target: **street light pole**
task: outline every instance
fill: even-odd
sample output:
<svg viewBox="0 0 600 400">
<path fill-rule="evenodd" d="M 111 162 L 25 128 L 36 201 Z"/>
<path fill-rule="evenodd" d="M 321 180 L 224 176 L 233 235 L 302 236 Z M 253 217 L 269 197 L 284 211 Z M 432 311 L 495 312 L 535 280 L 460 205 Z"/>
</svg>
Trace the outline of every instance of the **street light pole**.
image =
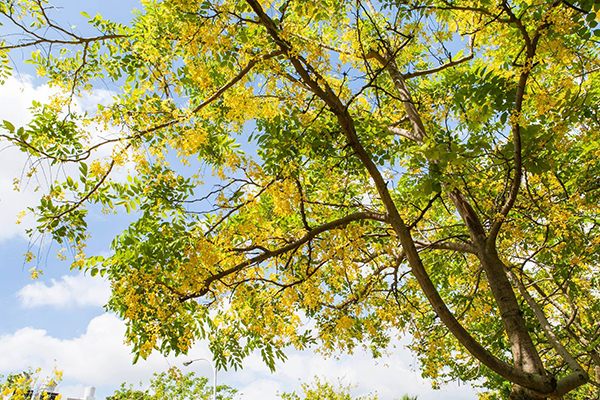
<svg viewBox="0 0 600 400">
<path fill-rule="evenodd" d="M 197 358 L 195 359 L 194 359 L 183 362 L 183 365 L 187 367 L 196 361 L 207 361 L 210 365 L 213 370 L 213 400 L 216 400 L 216 396 L 217 376 L 217 371 L 213 364 L 209 359 L 205 358 Z"/>
</svg>

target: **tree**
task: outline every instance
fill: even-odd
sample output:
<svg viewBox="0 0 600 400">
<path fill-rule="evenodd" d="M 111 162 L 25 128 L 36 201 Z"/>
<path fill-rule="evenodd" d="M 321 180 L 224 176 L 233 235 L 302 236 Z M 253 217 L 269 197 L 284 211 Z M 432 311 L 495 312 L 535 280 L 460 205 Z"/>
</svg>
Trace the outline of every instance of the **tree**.
<svg viewBox="0 0 600 400">
<path fill-rule="evenodd" d="M 336 385 L 315 377 L 313 382 L 309 384 L 305 382 L 302 386 L 302 397 L 295 392 L 281 394 L 281 398 L 285 400 L 298 400 L 302 399 L 309 400 L 318 400 L 322 399 L 333 400 L 377 400 L 377 396 L 369 394 L 365 396 L 357 397 L 353 397 L 351 394 L 351 390 L 353 389 L 353 385 L 349 384 L 343 384 L 340 379 Z M 405 398 L 409 400 L 408 397 Z"/>
<path fill-rule="evenodd" d="M 197 400 L 204 399 L 209 400 L 213 398 L 213 388 L 207 377 L 195 377 L 193 371 L 184 375 L 177 369 L 171 369 L 169 372 L 155 373 L 148 389 L 144 391 L 134 389 L 133 385 L 122 384 L 108 400 Z M 225 385 L 217 385 L 217 399 L 222 400 L 229 400 L 234 398 L 237 390 Z"/>
<path fill-rule="evenodd" d="M 6 61 L 9 49 L 37 47 L 30 59 L 61 93 L 49 105 L 33 104 L 34 120 L 24 128 L 5 122 L 2 138 L 31 156 L 31 175 L 44 159 L 53 167 L 77 165 L 51 184 L 34 213 L 39 223 L 32 235 L 46 235 L 75 249 L 74 268 L 109 276 L 113 289 L 109 306 L 128 323 L 127 337 L 137 356 L 145 357 L 152 351 L 185 353 L 195 339 L 209 338 L 218 365 L 238 367 L 245 355 L 258 350 L 271 368 L 289 345 L 300 349 L 316 343 L 324 353 L 366 346 L 377 356 L 393 335 L 409 333 L 424 375 L 438 384 L 450 379 L 483 380 L 485 388 L 501 391 L 508 384 L 513 400 L 592 396 L 600 382 L 598 274 L 600 154 L 598 110 L 599 80 L 597 1 L 487 0 L 280 1 L 184 0 L 147 1 L 130 27 L 89 16 L 99 35 L 84 37 L 55 23 L 51 8 L 42 0 L 2 1 L 3 21 L 21 34 L 3 38 L 2 55 Z M 84 255 L 88 211 L 101 207 L 105 212 L 130 211 L 138 219 L 111 243 L 115 255 L 106 258 Z M 101 82 L 116 92 L 112 102 L 98 105 L 97 113 L 75 114 L 70 105 Z M 104 140 L 93 129 L 109 129 L 116 134 Z M 111 156 L 97 158 L 98 148 L 110 148 Z M 129 169 L 127 181 L 114 174 Z"/>
<path fill-rule="evenodd" d="M 54 392 L 55 387 L 59 384 L 62 379 L 62 372 L 55 368 L 50 376 L 43 378 L 40 375 L 41 368 L 34 370 L 30 368 L 27 372 L 13 373 L 5 377 L 0 374 L 0 399 L 5 400 L 12 400 L 33 399 L 46 400 L 50 398 L 50 393 Z"/>
</svg>

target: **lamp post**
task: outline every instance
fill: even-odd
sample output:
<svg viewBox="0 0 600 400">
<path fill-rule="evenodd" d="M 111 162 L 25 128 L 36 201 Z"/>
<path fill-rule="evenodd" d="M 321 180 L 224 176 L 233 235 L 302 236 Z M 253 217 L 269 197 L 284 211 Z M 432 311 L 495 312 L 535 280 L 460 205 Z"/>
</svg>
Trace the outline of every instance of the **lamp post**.
<svg viewBox="0 0 600 400">
<path fill-rule="evenodd" d="M 195 359 L 194 359 L 183 362 L 183 365 L 187 367 L 196 361 L 207 361 L 210 365 L 213 370 L 213 400 L 216 400 L 216 396 L 217 376 L 217 371 L 213 364 L 209 359 L 205 358 L 197 358 Z"/>
</svg>

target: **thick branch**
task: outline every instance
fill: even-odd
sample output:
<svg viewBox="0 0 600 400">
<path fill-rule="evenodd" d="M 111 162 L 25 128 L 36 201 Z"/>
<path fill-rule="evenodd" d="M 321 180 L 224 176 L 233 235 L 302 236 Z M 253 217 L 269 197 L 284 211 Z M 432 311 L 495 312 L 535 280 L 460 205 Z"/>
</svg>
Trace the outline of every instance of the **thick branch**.
<svg viewBox="0 0 600 400">
<path fill-rule="evenodd" d="M 521 127 L 518 120 L 513 122 L 512 132 L 513 136 L 514 158 L 514 168 L 515 170 L 511 189 L 507 199 L 500 212 L 500 217 L 494 223 L 489 233 L 489 245 L 494 244 L 503 222 L 515 203 L 520 189 L 522 177 L 522 155 L 521 132 Z M 517 95 L 513 111 L 513 116 L 517 119 L 520 117 L 527 80 L 530 72 L 527 70 L 521 74 L 517 91 Z"/>
<path fill-rule="evenodd" d="M 502 317 L 502 321 L 510 340 L 512 353 L 519 373 L 531 374 L 541 381 L 545 381 L 545 388 L 528 386 L 529 382 L 523 384 L 504 375 L 508 379 L 519 385 L 542 392 L 548 392 L 554 390 L 554 381 L 549 377 L 544 377 L 544 370 L 540 358 L 528 332 L 517 301 L 504 270 L 503 265 L 498 258 L 495 248 L 495 243 L 487 241 L 485 230 L 476 212 L 459 190 L 455 190 L 448 193 L 461 217 L 467 226 L 473 242 L 477 249 L 477 255 L 482 263 Z M 478 355 L 473 351 L 480 351 L 479 346 L 457 321 L 453 314 L 449 312 L 433 285 L 426 282 L 429 278 L 424 270 L 418 272 L 422 274 L 423 283 L 419 282 L 432 304 L 439 303 L 439 307 L 436 311 L 442 320 L 462 344 L 476 357 L 493 370 L 493 368 L 479 357 L 485 357 L 484 353 Z M 417 143 L 421 143 L 425 135 L 423 124 L 419 114 L 413 104 L 405 82 L 392 59 L 386 60 L 374 50 L 370 56 L 375 58 L 388 70 L 401 97 L 409 118 L 418 137 Z M 426 286 L 431 293 L 432 297 L 427 293 Z M 441 313 L 449 313 L 445 317 Z M 435 163 L 435 159 L 429 161 Z"/>
<path fill-rule="evenodd" d="M 387 70 L 390 75 L 402 102 L 414 132 L 411 136 L 415 142 L 420 144 L 426 136 L 424 125 L 415 106 L 403 76 L 399 71 L 392 57 L 385 58 L 375 50 L 371 50 L 366 56 L 366 59 L 373 58 L 377 60 L 381 64 L 383 68 Z"/>
<path fill-rule="evenodd" d="M 419 142 L 420 140 L 421 139 L 414 135 L 414 133 L 408 130 L 404 129 L 394 126 L 388 126 L 387 129 L 390 132 L 403 137 L 410 140 L 414 142 Z"/>
<path fill-rule="evenodd" d="M 344 227 L 352 222 L 360 220 L 371 220 L 385 222 L 386 219 L 384 215 L 372 212 L 357 212 L 314 228 L 299 239 L 292 242 L 280 248 L 273 250 L 266 250 L 261 254 L 211 276 L 206 279 L 204 288 L 199 292 L 179 298 L 181 302 L 204 295 L 209 291 L 210 284 L 236 272 L 240 271 L 245 268 L 251 265 L 260 263 L 268 259 L 279 256 L 296 249 L 317 237 L 320 234 L 332 230 Z"/>
<path fill-rule="evenodd" d="M 472 245 L 464 243 L 448 242 L 426 242 L 415 240 L 415 244 L 422 248 L 426 248 L 440 250 L 446 250 L 455 251 L 459 252 L 464 253 L 476 254 L 476 249 Z"/>
</svg>

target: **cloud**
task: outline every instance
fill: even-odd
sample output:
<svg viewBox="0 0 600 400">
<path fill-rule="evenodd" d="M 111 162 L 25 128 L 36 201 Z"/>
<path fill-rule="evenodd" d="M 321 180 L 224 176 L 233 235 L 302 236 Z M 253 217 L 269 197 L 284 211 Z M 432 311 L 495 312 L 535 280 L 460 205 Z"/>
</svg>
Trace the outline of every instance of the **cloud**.
<svg viewBox="0 0 600 400">
<path fill-rule="evenodd" d="M 98 277 L 94 278 L 81 274 L 73 276 L 64 275 L 59 281 L 52 279 L 49 286 L 43 282 L 37 282 L 29 284 L 25 286 L 17 292 L 17 296 L 20 302 L 21 306 L 29 308 L 44 306 L 50 306 L 60 308 L 95 306 L 102 306 L 107 303 L 110 295 L 110 286 L 108 282 Z"/>
<path fill-rule="evenodd" d="M 419 400 L 433 400 L 443 397 L 447 400 L 457 399 L 476 399 L 477 395 L 469 385 L 460 386 L 452 384 L 437 390 L 431 389 L 430 382 L 422 378 L 419 372 L 412 367 L 417 363 L 411 353 L 404 349 L 401 342 L 395 341 L 396 349 L 388 355 L 376 360 L 371 357 L 367 352 L 359 351 L 352 355 L 343 355 L 338 358 L 325 358 L 307 351 L 301 352 L 292 352 L 285 361 L 278 363 L 276 373 L 271 375 L 259 356 L 254 353 L 244 364 L 243 374 L 237 380 L 238 386 L 246 398 L 277 399 L 276 393 L 295 391 L 301 394 L 301 384 L 313 382 L 315 376 L 326 380 L 336 386 L 339 378 L 344 385 L 351 384 L 355 387 L 351 393 L 355 396 L 377 393 L 379 399 L 399 399 L 403 394 L 418 395 Z"/>
<path fill-rule="evenodd" d="M 136 368 L 132 368 L 132 358 L 128 348 L 123 343 L 125 332 L 125 324 L 114 315 L 106 313 L 92 319 L 89 323 L 85 333 L 72 339 L 59 339 L 48 335 L 46 330 L 27 327 L 20 329 L 14 333 L 0 336 L 0 373 L 12 371 L 24 370 L 31 366 L 40 367 L 45 371 L 50 371 L 54 365 L 64 372 L 64 379 L 70 381 L 68 385 L 86 384 L 93 385 L 114 384 L 116 388 L 120 382 L 131 379 L 131 383 L 150 376 L 152 371 L 164 367 L 164 363 L 142 363 Z M 64 394 L 73 397 L 68 393 Z"/>
<path fill-rule="evenodd" d="M 92 384 L 97 388 L 96 397 L 100 399 L 111 394 L 124 382 L 133 383 L 143 381 L 142 388 L 146 388 L 153 373 L 167 370 L 170 365 L 177 366 L 185 372 L 191 370 L 212 380 L 212 371 L 207 363 L 195 363 L 186 368 L 181 363 L 190 357 L 185 356 L 164 358 L 157 353 L 133 366 L 130 350 L 123 342 L 126 326 L 115 315 L 106 313 L 90 320 L 85 333 L 77 337 L 66 339 L 61 339 L 51 336 L 45 330 L 26 327 L 13 333 L 0 336 L 0 374 L 24 370 L 31 366 L 44 368 L 42 373 L 49 373 L 55 365 L 64 372 L 64 382 L 58 389 L 64 398 L 81 396 L 81 388 Z M 418 395 L 420 400 L 433 400 L 443 396 L 446 400 L 475 399 L 476 395 L 470 387 L 452 385 L 440 391 L 433 391 L 426 382 L 409 366 L 414 359 L 407 350 L 399 350 L 392 355 L 375 361 L 366 353 L 358 352 L 354 355 L 326 359 L 309 351 L 291 353 L 287 361 L 279 363 L 277 371 L 272 374 L 256 354 L 249 357 L 244 364 L 244 370 L 218 372 L 218 383 L 230 385 L 243 393 L 242 399 L 276 400 L 280 393 L 300 390 L 301 383 L 311 381 L 315 375 L 334 383 L 343 376 L 343 382 L 359 385 L 353 392 L 357 396 L 376 391 L 382 400 L 400 398 L 403 394 Z M 210 357 L 206 343 L 196 343 L 190 353 L 191 357 Z"/>
<path fill-rule="evenodd" d="M 90 320 L 84 334 L 73 338 L 61 339 L 51 336 L 46 330 L 29 327 L 22 328 L 11 334 L 0 335 L 0 374 L 4 374 L 26 370 L 30 367 L 42 369 L 41 376 L 49 376 L 54 366 L 63 372 L 63 381 L 58 390 L 64 398 L 71 397 L 76 398 L 80 396 L 82 387 L 93 386 L 97 387 L 96 398 L 100 399 L 111 394 L 124 382 L 136 384 L 142 380 L 147 386 L 153 373 L 168 370 L 169 364 L 181 366 L 185 357 L 177 359 L 171 357 L 166 361 L 164 357 L 155 353 L 146 360 L 141 360 L 133 366 L 130 349 L 124 342 L 126 328 L 124 323 L 111 313 L 105 313 Z M 209 357 L 209 353 L 196 350 L 202 356 Z"/>
</svg>

